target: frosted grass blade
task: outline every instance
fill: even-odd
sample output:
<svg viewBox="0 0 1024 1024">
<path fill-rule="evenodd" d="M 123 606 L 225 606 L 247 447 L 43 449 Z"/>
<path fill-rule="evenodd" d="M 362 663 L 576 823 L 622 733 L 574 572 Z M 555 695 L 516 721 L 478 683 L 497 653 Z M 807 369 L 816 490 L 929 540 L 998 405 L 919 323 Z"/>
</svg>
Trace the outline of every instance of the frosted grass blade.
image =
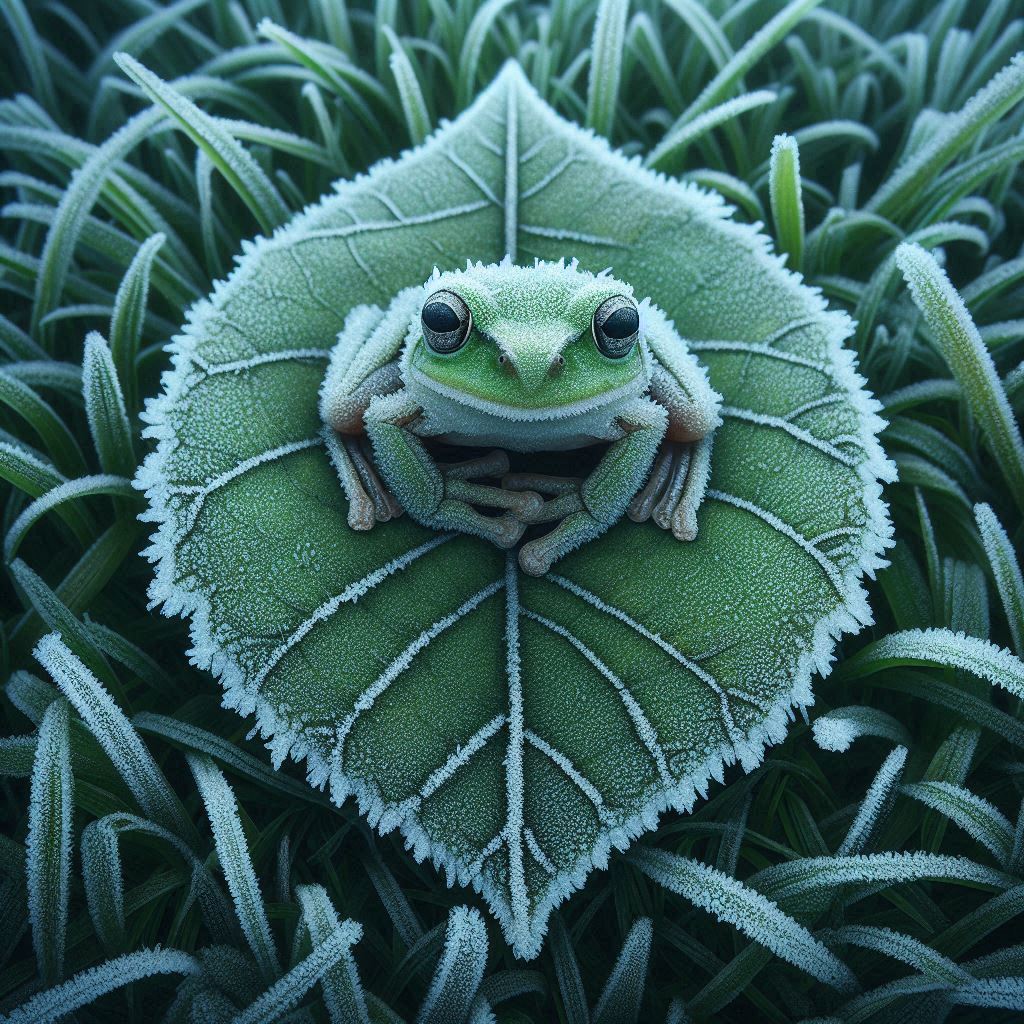
<svg viewBox="0 0 1024 1024">
<path fill-rule="evenodd" d="M 748 879 L 748 883 L 778 902 L 793 900 L 805 895 L 853 883 L 865 883 L 876 886 L 907 883 L 927 879 L 986 886 L 999 890 L 1008 889 L 1013 884 L 1009 876 L 964 857 L 912 852 L 887 852 L 846 856 L 804 858 L 781 863 L 765 869 Z"/>
<path fill-rule="evenodd" d="M 815 741 L 822 749 L 837 752 L 845 752 L 855 740 L 863 736 L 872 736 L 890 740 L 894 743 L 909 746 L 911 742 L 910 732 L 890 714 L 868 706 L 851 706 L 834 709 L 814 720 L 812 730 Z"/>
<path fill-rule="evenodd" d="M 634 1024 L 638 1019 L 646 981 L 653 934 L 653 928 L 650 918 L 639 918 L 630 929 L 616 962 L 593 1012 L 592 1019 L 593 1024 Z"/>
<path fill-rule="evenodd" d="M 596 12 L 590 62 L 587 98 L 586 126 L 607 138 L 612 135 L 620 87 L 628 5 L 628 0 L 600 0 Z"/>
<path fill-rule="evenodd" d="M 340 960 L 326 971 L 321 979 L 324 999 L 332 1024 L 370 1024 L 365 995 L 350 949 L 346 949 Z M 311 884 L 296 887 L 296 896 L 302 909 L 303 919 L 314 948 L 319 947 L 342 926 L 328 894 L 322 886 Z M 353 937 L 350 946 L 362 937 L 362 927 L 351 921 L 345 921 Z"/>
<path fill-rule="evenodd" d="M 450 911 L 445 936 L 445 946 L 428 991 L 416 1017 L 416 1024 L 446 1024 L 450 1021 L 461 1021 L 466 1018 L 480 985 L 485 967 L 488 946 L 487 935 L 483 920 L 477 910 L 463 906 L 456 906 Z"/>
<path fill-rule="evenodd" d="M 689 146 L 715 128 L 730 121 L 748 111 L 773 103 L 778 97 L 776 92 L 769 90 L 756 90 L 722 103 L 704 112 L 694 119 L 681 119 L 673 125 L 645 159 L 645 166 L 667 171 L 680 162 L 682 157 Z"/>
<path fill-rule="evenodd" d="M 732 56 L 684 113 L 683 118 L 688 121 L 728 98 L 740 80 L 812 10 L 819 4 L 822 0 L 792 0 L 786 6 L 767 22 Z"/>
<path fill-rule="evenodd" d="M 844 663 L 839 671 L 845 679 L 861 678 L 889 668 L 904 665 L 943 666 L 965 670 L 1020 697 L 1024 697 L 1024 663 L 1009 652 L 990 642 L 946 629 L 934 628 L 925 630 L 911 630 L 894 633 L 870 644 Z"/>
<path fill-rule="evenodd" d="M 1009 627 L 1013 644 L 1018 657 L 1024 656 L 1024 578 L 1011 541 L 989 505 L 982 503 L 975 506 L 975 518 Z"/>
<path fill-rule="evenodd" d="M 125 781 L 146 814 L 191 845 L 197 845 L 198 838 L 191 820 L 155 762 L 126 717 L 99 681 L 69 648 L 56 632 L 41 638 L 35 649 L 36 658 L 51 676 L 85 722 Z"/>
<path fill-rule="evenodd" d="M 90 822 L 83 831 L 81 841 L 82 876 L 90 917 L 99 940 L 108 956 L 116 956 L 123 952 L 126 941 L 123 874 L 117 832 L 108 817 Z"/>
<path fill-rule="evenodd" d="M 498 17 L 511 4 L 512 0 L 486 0 L 475 13 L 466 31 L 458 64 L 458 74 L 457 93 L 460 108 L 468 105 L 476 87 L 481 54 L 485 43 Z"/>
<path fill-rule="evenodd" d="M 867 205 L 867 209 L 895 220 L 904 218 L 914 201 L 945 167 L 958 155 L 990 124 L 1002 116 L 1024 97 L 1024 55 L 1018 55 L 956 113 L 949 118 L 930 140 L 900 166 L 879 188 Z"/>
<path fill-rule="evenodd" d="M 895 256 L 914 299 L 929 325 L 942 354 L 960 385 L 969 407 L 980 425 L 1020 508 L 1024 511 L 1024 443 L 993 362 L 963 301 L 933 257 L 918 244 L 902 244 Z M 1024 57 L 1021 66 L 1024 80 Z"/>
<path fill-rule="evenodd" d="M 164 974 L 199 975 L 201 965 L 191 956 L 178 950 L 157 948 L 141 949 L 80 972 L 62 984 L 39 993 L 9 1014 L 6 1019 L 7 1024 L 51 1024 L 80 1008 L 88 1005 L 105 994 L 147 977 Z"/>
<path fill-rule="evenodd" d="M 868 925 L 847 925 L 829 934 L 828 941 L 832 944 L 851 944 L 875 951 L 904 963 L 931 979 L 953 985 L 971 980 L 971 976 L 968 971 L 915 937 L 883 927 Z"/>
<path fill-rule="evenodd" d="M 26 867 L 29 914 L 39 973 L 44 983 L 51 985 L 60 980 L 63 974 L 70 887 L 73 784 L 69 740 L 68 706 L 65 700 L 56 700 L 48 707 L 41 723 L 32 771 L 29 807 L 29 829 L 26 844 Z"/>
<path fill-rule="evenodd" d="M 306 958 L 288 972 L 253 1003 L 234 1018 L 232 1024 L 275 1024 L 283 1018 L 292 1007 L 337 964 L 342 960 L 361 934 L 361 927 L 353 921 L 345 921 L 318 944 Z"/>
<path fill-rule="evenodd" d="M 16 555 L 21 544 L 31 527 L 51 511 L 57 511 L 66 503 L 88 497 L 103 495 L 119 498 L 132 502 L 138 502 L 138 494 L 133 488 L 130 480 L 122 476 L 106 475 L 84 476 L 58 485 L 25 507 L 10 527 L 4 539 L 4 560 L 10 562 Z"/>
<path fill-rule="evenodd" d="M 891 810 L 903 773 L 908 752 L 906 747 L 897 746 L 889 753 L 873 780 L 843 841 L 836 852 L 841 857 L 862 853 Z"/>
<path fill-rule="evenodd" d="M 389 59 L 389 66 L 396 84 L 403 113 L 412 145 L 419 145 L 431 132 L 431 120 L 428 108 L 414 68 L 399 39 L 390 26 L 384 26 L 382 30 L 391 48 Z"/>
<path fill-rule="evenodd" d="M 1009 860 L 1014 840 L 1013 827 L 1008 819 L 992 804 L 961 786 L 941 780 L 902 785 L 902 793 L 919 801 L 947 817 L 993 854 L 1001 865 L 1006 866 Z"/>
<path fill-rule="evenodd" d="M 250 154 L 213 118 L 203 112 L 189 99 L 150 71 L 128 54 L 118 53 L 113 56 L 119 67 L 143 89 L 207 155 L 253 213 L 264 232 L 269 232 L 287 217 L 288 209 L 274 186 Z"/>
<path fill-rule="evenodd" d="M 190 753 L 186 756 L 207 812 L 213 832 L 219 860 L 231 894 L 242 930 L 264 977 L 269 980 L 280 976 L 280 966 L 259 887 L 238 814 L 236 798 L 220 771 L 207 755 Z"/>
<path fill-rule="evenodd" d="M 110 326 L 110 350 L 118 381 L 125 392 L 124 405 L 134 413 L 138 400 L 135 390 L 137 375 L 135 361 L 142 334 L 149 293 L 151 271 L 158 252 L 166 240 L 165 234 L 156 233 L 140 245 L 125 273 L 117 290 Z"/>
<path fill-rule="evenodd" d="M 841 991 L 856 989 L 856 980 L 850 970 L 802 925 L 781 910 L 776 903 L 743 883 L 697 861 L 652 848 L 640 848 L 629 854 L 629 859 L 654 881 L 725 922 L 734 926 L 754 941 L 826 984 Z"/>
<path fill-rule="evenodd" d="M 798 143 L 792 135 L 778 135 L 773 141 L 770 158 L 769 177 L 770 201 L 779 251 L 786 254 L 789 268 L 799 271 L 802 267 L 805 231 Z"/>
</svg>

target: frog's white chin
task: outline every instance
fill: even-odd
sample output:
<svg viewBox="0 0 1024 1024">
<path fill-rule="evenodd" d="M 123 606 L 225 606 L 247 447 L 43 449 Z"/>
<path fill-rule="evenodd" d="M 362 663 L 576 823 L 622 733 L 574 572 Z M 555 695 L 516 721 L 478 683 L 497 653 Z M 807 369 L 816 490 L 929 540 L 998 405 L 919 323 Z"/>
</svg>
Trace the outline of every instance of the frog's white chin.
<svg viewBox="0 0 1024 1024">
<path fill-rule="evenodd" d="M 504 448 L 515 451 L 568 450 L 617 439 L 624 433 L 615 421 L 622 408 L 647 389 L 647 382 L 640 378 L 618 389 L 578 402 L 553 408 L 529 409 L 514 407 L 468 395 L 417 374 L 407 382 L 407 387 L 425 413 L 423 429 L 416 432 L 454 444 Z"/>
</svg>

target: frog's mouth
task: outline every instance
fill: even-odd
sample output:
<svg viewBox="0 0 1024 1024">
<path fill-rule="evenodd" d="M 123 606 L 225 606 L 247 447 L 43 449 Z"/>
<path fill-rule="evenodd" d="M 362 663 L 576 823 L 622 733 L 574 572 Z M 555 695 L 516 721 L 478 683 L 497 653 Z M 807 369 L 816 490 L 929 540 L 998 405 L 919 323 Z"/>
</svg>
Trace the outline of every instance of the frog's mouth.
<svg viewBox="0 0 1024 1024">
<path fill-rule="evenodd" d="M 542 407 L 530 407 L 519 404 L 505 403 L 481 397 L 443 383 L 412 367 L 410 375 L 415 384 L 422 386 L 451 402 L 500 419 L 523 421 L 548 421 L 583 416 L 614 406 L 641 393 L 647 387 L 644 379 L 633 379 L 615 389 L 569 403 Z"/>
</svg>

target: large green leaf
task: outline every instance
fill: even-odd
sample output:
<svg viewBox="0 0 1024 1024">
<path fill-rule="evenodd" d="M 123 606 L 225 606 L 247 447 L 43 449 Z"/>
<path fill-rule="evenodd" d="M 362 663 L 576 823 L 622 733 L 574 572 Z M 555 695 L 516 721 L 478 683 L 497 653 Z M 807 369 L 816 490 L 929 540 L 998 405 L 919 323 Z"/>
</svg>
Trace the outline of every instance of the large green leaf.
<svg viewBox="0 0 1024 1024">
<path fill-rule="evenodd" d="M 228 705 L 255 717 L 279 764 L 288 755 L 307 760 L 312 784 L 328 785 L 337 802 L 354 793 L 364 814 L 383 832 L 399 827 L 417 858 L 429 857 L 454 880 L 481 890 L 520 956 L 538 953 L 550 910 L 669 808 L 686 810 L 726 763 L 758 764 L 767 744 L 781 739 L 794 710 L 812 703 L 811 674 L 828 672 L 836 637 L 870 621 L 860 578 L 880 566 L 890 530 L 879 484 L 893 473 L 874 436 L 882 425 L 842 342 L 852 325 L 782 267 L 763 234 L 729 220 L 731 211 L 716 197 L 652 174 L 553 113 L 510 64 L 470 110 L 416 149 L 338 189 L 271 237 L 247 246 L 235 272 L 191 312 L 160 396 L 148 405 L 149 434 L 160 443 L 140 474 L 158 530 L 150 553 L 158 568 L 151 595 L 168 612 L 191 615 L 195 662 L 221 677 Z M 514 560 L 478 539 L 435 535 L 406 517 L 362 534 L 348 529 L 343 495 L 321 440 L 316 398 L 329 351 L 348 311 L 360 302 L 385 305 L 399 289 L 468 260 L 497 261 L 508 251 L 518 262 L 576 256 L 587 269 L 609 268 L 664 309 L 707 366 L 727 408 L 715 441 L 712 476 L 695 543 L 681 543 L 651 524 L 621 523 L 538 579 L 521 576 Z"/>
</svg>

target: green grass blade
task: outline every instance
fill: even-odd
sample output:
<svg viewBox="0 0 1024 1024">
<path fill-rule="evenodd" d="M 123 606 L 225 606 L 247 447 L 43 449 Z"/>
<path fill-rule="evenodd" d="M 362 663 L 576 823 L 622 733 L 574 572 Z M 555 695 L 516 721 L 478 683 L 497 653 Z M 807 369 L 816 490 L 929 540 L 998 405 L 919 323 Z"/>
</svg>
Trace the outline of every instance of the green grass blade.
<svg viewBox="0 0 1024 1024">
<path fill-rule="evenodd" d="M 128 54 L 118 52 L 114 58 L 119 67 L 142 88 L 152 101 L 161 107 L 198 147 L 203 150 L 257 219 L 263 231 L 268 233 L 287 218 L 289 211 L 277 190 L 250 154 L 212 117 L 204 113 L 189 99 L 150 71 Z"/>
<path fill-rule="evenodd" d="M 280 976 L 280 966 L 259 887 L 238 813 L 236 798 L 220 771 L 207 755 L 190 753 L 186 756 L 207 812 L 213 832 L 219 860 L 226 879 L 243 933 L 265 979 L 271 980 Z"/>
<path fill-rule="evenodd" d="M 615 120 L 621 82 L 626 23 L 628 12 L 628 0 L 599 0 L 595 19 L 591 53 L 587 97 L 586 126 L 607 138 L 611 138 Z"/>
<path fill-rule="evenodd" d="M 975 506 L 975 517 L 996 586 L 1009 627 L 1014 649 L 1020 658 L 1024 653 L 1024 577 L 1011 541 L 989 505 L 982 503 Z"/>
<path fill-rule="evenodd" d="M 802 267 L 805 229 L 800 170 L 799 148 L 796 139 L 788 135 L 778 135 L 773 142 L 771 151 L 769 175 L 770 203 L 779 251 L 785 254 L 789 268 L 799 271 Z"/>
<path fill-rule="evenodd" d="M 73 792 L 73 778 L 70 757 L 67 701 L 57 700 L 47 708 L 40 726 L 36 753 L 32 769 L 28 836 L 26 842 L 26 864 L 29 913 L 39 973 L 44 984 L 51 985 L 61 980 L 63 973 L 70 887 Z"/>
<path fill-rule="evenodd" d="M 365 995 L 354 959 L 347 949 L 341 959 L 326 971 L 321 979 L 325 1005 L 332 1024 L 370 1024 Z M 296 887 L 296 896 L 302 909 L 303 919 L 314 948 L 322 946 L 342 925 L 326 890 L 320 885 L 310 884 Z M 362 937 L 362 927 L 351 921 L 345 921 L 354 931 L 353 944 Z"/>
<path fill-rule="evenodd" d="M 825 984 L 842 991 L 848 991 L 856 987 L 856 981 L 850 970 L 793 918 L 783 912 L 776 904 L 745 884 L 697 861 L 652 848 L 638 848 L 627 856 L 636 866 L 658 884 L 675 893 L 724 922 L 731 924 L 754 941 Z"/>
</svg>

